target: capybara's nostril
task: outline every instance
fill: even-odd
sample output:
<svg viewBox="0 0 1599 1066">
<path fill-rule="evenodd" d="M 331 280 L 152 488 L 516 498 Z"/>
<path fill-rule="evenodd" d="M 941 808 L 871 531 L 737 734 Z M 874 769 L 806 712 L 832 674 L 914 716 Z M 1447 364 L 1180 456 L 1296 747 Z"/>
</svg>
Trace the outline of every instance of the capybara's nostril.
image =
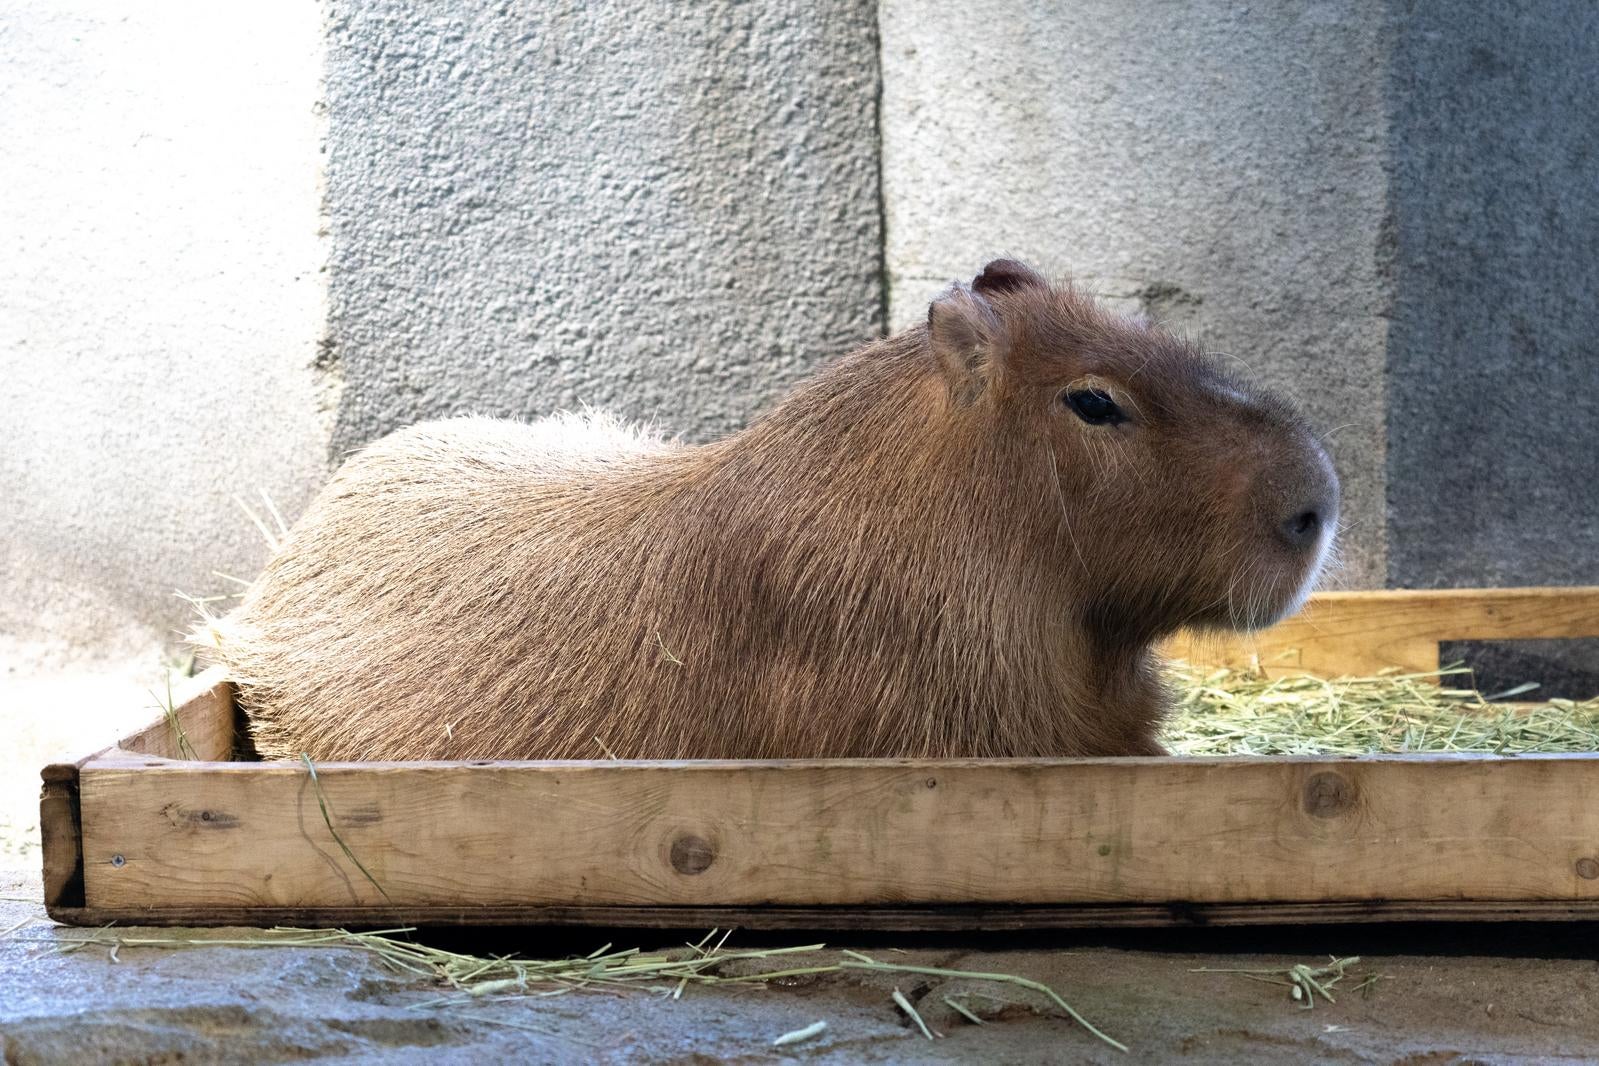
<svg viewBox="0 0 1599 1066">
<path fill-rule="evenodd" d="M 1298 549 L 1309 548 L 1315 544 L 1320 535 L 1322 523 L 1319 511 L 1313 507 L 1298 512 L 1282 522 L 1279 528 L 1281 536 L 1289 546 Z"/>
</svg>

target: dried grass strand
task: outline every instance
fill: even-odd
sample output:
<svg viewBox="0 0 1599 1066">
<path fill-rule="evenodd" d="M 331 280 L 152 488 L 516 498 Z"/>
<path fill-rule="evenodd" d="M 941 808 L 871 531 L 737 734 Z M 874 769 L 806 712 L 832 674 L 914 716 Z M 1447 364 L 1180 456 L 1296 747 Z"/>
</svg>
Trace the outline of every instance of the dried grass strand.
<svg viewBox="0 0 1599 1066">
<path fill-rule="evenodd" d="M 1458 663 L 1430 673 L 1390 673 L 1332 680 L 1300 675 L 1270 676 L 1266 668 L 1201 670 L 1179 661 L 1170 665 L 1178 700 L 1162 736 L 1172 753 L 1187 756 L 1444 753 L 1585 753 L 1599 751 L 1599 697 L 1583 701 L 1552 699 L 1532 704 L 1496 704 L 1469 686 L 1470 671 Z M 1506 690 L 1506 695 L 1519 695 L 1532 690 L 1523 685 Z M 1466 686 L 1452 688 L 1451 681 L 1466 681 Z"/>
<path fill-rule="evenodd" d="M 415 1010 L 478 1006 L 501 993 L 516 992 L 519 998 L 580 990 L 601 991 L 649 990 L 670 999 L 685 984 L 711 985 L 768 982 L 794 976 L 859 971 L 917 975 L 1010 985 L 1032 990 L 1047 998 L 1097 1039 L 1124 1053 L 1128 1047 L 1092 1025 L 1048 985 L 1018 975 L 882 962 L 858 952 L 843 950 L 831 959 L 816 959 L 827 950 L 823 943 L 771 948 L 729 950 L 725 946 L 729 931 L 714 930 L 699 942 L 668 951 L 645 953 L 636 948 L 612 952 L 610 943 L 583 957 L 543 960 L 508 955 L 480 956 L 458 953 L 401 938 L 416 929 L 409 926 L 367 932 L 277 928 L 246 937 L 204 937 L 128 935 L 108 927 L 69 937 L 63 934 L 39 939 L 65 954 L 85 947 L 174 949 L 211 946 L 234 947 L 348 948 L 370 953 L 395 972 L 439 981 L 449 986 L 453 994 L 411 1005 Z M 806 965 L 724 976 L 717 971 L 728 964 L 789 958 L 804 959 Z M 720 933 L 713 947 L 706 947 Z"/>
</svg>

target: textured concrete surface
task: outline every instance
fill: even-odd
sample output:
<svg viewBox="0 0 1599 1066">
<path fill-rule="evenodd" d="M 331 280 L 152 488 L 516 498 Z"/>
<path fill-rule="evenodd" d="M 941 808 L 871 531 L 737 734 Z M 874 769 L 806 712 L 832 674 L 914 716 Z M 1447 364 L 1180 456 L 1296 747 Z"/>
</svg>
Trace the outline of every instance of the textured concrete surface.
<svg viewBox="0 0 1599 1066">
<path fill-rule="evenodd" d="M 1300 401 L 1330 438 L 1344 487 L 1345 569 L 1332 581 L 1360 587 L 1384 583 L 1384 385 L 1387 293 L 1376 255 L 1385 217 L 1387 132 L 1384 99 L 1389 27 L 1381 0 L 1281 5 L 1083 3 L 1045 6 L 1018 0 L 982 5 L 943 5 L 924 0 L 883 0 L 883 166 L 892 321 L 900 324 L 921 315 L 929 293 L 996 253 L 1018 254 L 1137 306 L 1242 362 L 1260 379 Z"/>
<path fill-rule="evenodd" d="M 1589 2 L 1477 5 L 1468 19 L 1428 4 L 1403 4 L 1392 77 L 1394 168 L 1391 267 L 1395 303 L 1389 343 L 1388 580 L 1399 586 L 1599 583 L 1599 179 L 1599 124 L 1593 109 L 1594 74 L 1599 68 L 1599 9 Z M 1598 647 L 1586 657 L 1590 668 L 1599 668 Z"/>
<path fill-rule="evenodd" d="M 1346 565 L 1334 585 L 1599 582 L 1599 373 L 1594 373 L 1599 196 L 1590 171 L 1598 129 L 1586 109 L 1597 15 L 1583 3 L 1478 5 L 1464 16 L 1396 0 L 1283 5 L 936 5 L 920 0 L 708 4 L 689 18 L 662 0 L 620 7 L 348 0 L 239 14 L 189 4 L 118 12 L 81 0 L 42 6 L 0 0 L 0 135 L 17 147 L 0 164 L 0 551 L 0 630 L 23 646 L 91 648 L 118 662 L 168 640 L 190 615 L 171 590 L 217 595 L 257 567 L 265 548 L 230 498 L 265 488 L 290 518 L 346 449 L 406 421 L 465 410 L 526 416 L 592 403 L 702 438 L 738 426 L 819 361 L 923 312 L 927 295 L 999 252 L 1023 255 L 1202 338 L 1304 403 L 1329 433 L 1346 487 Z"/>
<path fill-rule="evenodd" d="M 588 403 L 701 437 L 737 427 L 818 362 L 876 334 L 882 317 L 875 105 L 878 85 L 874 5 L 867 0 L 697 5 L 691 18 L 675 3 L 511 5 L 459 0 L 421 8 L 394 0 L 334 0 L 329 43 L 329 208 L 333 233 L 329 360 L 340 365 L 346 385 L 334 440 L 338 452 L 419 418 L 462 412 L 533 416 Z"/>
<path fill-rule="evenodd" d="M 1084 3 L 1046 8 L 1020 2 L 952 9 L 918 0 L 883 0 L 883 137 L 890 319 L 899 324 L 920 316 L 927 294 L 994 252 L 1027 255 L 1198 336 L 1302 402 L 1329 433 L 1345 488 L 1345 569 L 1333 583 L 1411 587 L 1599 582 L 1599 376 L 1592 357 L 1599 328 L 1599 185 L 1591 179 L 1599 132 L 1589 106 L 1591 73 L 1599 59 L 1599 16 L 1590 5 L 1521 3 L 1457 10 L 1378 0 L 1267 6 Z"/>
<path fill-rule="evenodd" d="M 783 980 L 770 987 L 691 987 L 678 1000 L 648 991 L 535 999 L 496 996 L 429 1007 L 448 992 L 429 980 L 397 975 L 369 956 L 343 949 L 142 948 L 59 950 L 84 933 L 39 922 L 36 878 L 0 877 L 0 1053 L 15 1066 L 93 1061 L 218 1063 L 242 1061 L 410 1062 L 689 1063 L 814 1061 L 832 1063 L 1006 1062 L 1379 1063 L 1537 1063 L 1589 1061 L 1599 1041 L 1599 971 L 1591 954 L 1571 950 L 1574 930 L 1445 930 L 1419 934 L 1373 929 L 1053 936 L 878 939 L 855 946 L 900 963 L 1019 974 L 1050 984 L 1096 1025 L 1131 1046 L 1130 1056 L 1110 1050 L 1027 991 L 910 975 L 814 975 Z M 1363 954 L 1350 973 L 1382 975 L 1367 994 L 1348 991 L 1310 1011 L 1296 1008 L 1283 987 L 1195 968 L 1272 968 L 1323 963 L 1329 952 Z M 606 940 L 649 948 L 682 943 L 647 931 L 495 931 L 445 945 L 480 953 L 512 951 L 544 957 L 586 953 Z M 943 996 L 973 991 L 1000 992 L 1000 1000 L 966 999 L 988 1021 L 977 1027 L 955 1014 Z M 891 1001 L 897 986 L 940 1037 L 925 1040 Z M 773 1049 L 774 1037 L 820 1020 L 829 1024 L 820 1039 Z M 248 931 L 126 930 L 123 936 L 249 936 Z M 1454 948 L 1469 933 L 1473 955 Z"/>
<path fill-rule="evenodd" d="M 241 517 L 230 496 L 265 489 L 291 513 L 323 476 L 331 423 L 330 383 L 311 367 L 324 323 L 318 179 L 320 125 L 314 110 L 323 36 L 315 5 L 274 5 L 249 11 L 201 5 L 0 2 L 0 287 L 0 635 L 85 648 L 117 660 L 164 640 L 192 614 L 172 593 L 209 594 L 229 588 L 213 571 L 250 575 L 266 555 L 261 536 Z"/>
</svg>

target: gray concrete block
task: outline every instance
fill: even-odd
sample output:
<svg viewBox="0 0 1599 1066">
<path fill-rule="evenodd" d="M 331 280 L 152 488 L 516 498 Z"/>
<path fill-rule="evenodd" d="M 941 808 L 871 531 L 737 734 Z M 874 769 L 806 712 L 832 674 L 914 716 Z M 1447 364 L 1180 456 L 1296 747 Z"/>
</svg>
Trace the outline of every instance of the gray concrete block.
<svg viewBox="0 0 1599 1066">
<path fill-rule="evenodd" d="M 1594 106 L 1595 73 L 1599 70 L 1599 9 L 1588 2 L 1476 5 L 1469 13 L 1409 3 L 1394 50 L 1392 318 L 1389 340 L 1388 579 L 1394 585 L 1423 587 L 1486 584 L 1599 584 L 1599 178 L 1599 123 Z"/>
<path fill-rule="evenodd" d="M 882 6 L 884 191 L 892 319 L 899 324 L 918 318 L 935 290 L 997 253 L 1016 254 L 1147 310 L 1248 366 L 1257 378 L 1297 399 L 1328 433 L 1345 490 L 1345 568 L 1332 581 L 1357 586 L 1383 583 L 1385 483 L 1384 385 L 1388 290 L 1376 256 L 1386 211 L 1386 7 L 1376 0 L 1300 5 L 1035 4 L 1020 0 L 981 5 L 943 5 L 924 0 L 884 0 Z"/>
<path fill-rule="evenodd" d="M 170 639 L 194 614 L 173 590 L 199 595 L 236 590 L 214 572 L 251 576 L 267 554 L 264 542 L 231 498 L 265 489 L 291 514 L 324 476 L 333 402 L 331 383 L 311 367 L 324 322 L 318 187 L 320 126 L 313 109 L 321 64 L 322 20 L 313 6 L 277 4 L 242 17 L 233 8 L 106 7 L 0 3 L 0 249 L 0 635 L 10 636 L 0 654 L 47 662 L 86 646 L 109 658 Z"/>
<path fill-rule="evenodd" d="M 391 0 L 334 0 L 330 33 L 328 199 L 333 235 L 330 351 L 346 381 L 334 439 L 338 453 L 415 419 L 465 412 L 531 417 L 586 403 L 702 438 L 737 427 L 817 363 L 876 334 L 882 321 L 876 103 L 878 75 L 874 6 L 865 0 L 747 5 L 720 0 L 688 10 L 662 0 L 630 5 L 495 5 L 467 0 L 421 6 Z"/>
</svg>

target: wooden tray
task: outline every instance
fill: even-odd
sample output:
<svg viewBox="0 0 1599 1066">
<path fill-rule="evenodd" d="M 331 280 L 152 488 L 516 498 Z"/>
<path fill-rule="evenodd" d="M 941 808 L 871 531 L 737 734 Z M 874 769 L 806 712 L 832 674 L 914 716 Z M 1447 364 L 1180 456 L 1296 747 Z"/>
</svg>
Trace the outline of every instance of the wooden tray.
<svg viewBox="0 0 1599 1066">
<path fill-rule="evenodd" d="M 53 918 L 71 924 L 592 924 L 691 927 L 943 929 L 1394 920 L 1599 918 L 1599 755 L 791 761 L 322 763 L 271 763 L 231 762 L 237 720 L 231 684 L 213 671 L 194 679 L 171 721 L 160 719 L 102 752 L 43 769 L 42 821 L 46 907 Z M 1177 643 L 1173 650 L 1220 662 L 1297 650 L 1296 667 L 1324 675 L 1436 669 L 1439 640 L 1599 636 L 1599 588 L 1324 593 L 1299 617 L 1249 641 Z"/>
</svg>

